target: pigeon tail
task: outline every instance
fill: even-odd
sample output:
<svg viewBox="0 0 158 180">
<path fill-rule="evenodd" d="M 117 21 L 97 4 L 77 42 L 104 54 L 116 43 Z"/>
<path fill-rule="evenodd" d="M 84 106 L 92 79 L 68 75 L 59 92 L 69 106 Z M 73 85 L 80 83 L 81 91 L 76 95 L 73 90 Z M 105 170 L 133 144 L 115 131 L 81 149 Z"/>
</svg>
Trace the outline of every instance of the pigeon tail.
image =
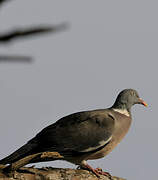
<svg viewBox="0 0 158 180">
<path fill-rule="evenodd" d="M 31 155 L 33 151 L 36 146 L 36 144 L 34 144 L 28 143 L 24 145 L 10 155 L 0 160 L 0 164 L 6 165 L 4 164 L 10 164 L 19 160 L 25 157 L 26 156 L 30 155 L 30 153 Z"/>
</svg>

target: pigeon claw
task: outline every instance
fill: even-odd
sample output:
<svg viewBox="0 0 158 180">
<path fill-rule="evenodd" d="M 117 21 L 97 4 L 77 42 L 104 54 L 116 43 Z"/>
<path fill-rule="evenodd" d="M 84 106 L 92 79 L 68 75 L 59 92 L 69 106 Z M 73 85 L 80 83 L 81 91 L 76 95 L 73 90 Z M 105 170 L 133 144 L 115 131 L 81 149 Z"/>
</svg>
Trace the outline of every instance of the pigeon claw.
<svg viewBox="0 0 158 180">
<path fill-rule="evenodd" d="M 95 170 L 98 174 L 106 176 L 111 180 L 112 180 L 112 177 L 110 173 L 109 172 L 105 172 L 100 168 L 96 168 Z"/>
<path fill-rule="evenodd" d="M 80 168 L 86 169 L 90 171 L 95 174 L 99 179 L 100 177 L 100 175 L 106 176 L 107 177 L 111 180 L 112 180 L 112 177 L 110 173 L 102 171 L 102 169 L 101 168 L 97 168 L 95 169 L 90 166 L 91 165 L 85 164 L 84 167 L 82 165 Z"/>
</svg>

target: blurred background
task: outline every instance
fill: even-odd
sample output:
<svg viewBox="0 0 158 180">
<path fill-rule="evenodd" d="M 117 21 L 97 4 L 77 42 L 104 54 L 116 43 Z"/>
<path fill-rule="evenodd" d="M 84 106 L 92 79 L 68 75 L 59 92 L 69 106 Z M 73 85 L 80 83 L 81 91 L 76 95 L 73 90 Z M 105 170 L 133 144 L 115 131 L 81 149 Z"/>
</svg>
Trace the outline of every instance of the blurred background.
<svg viewBox="0 0 158 180">
<path fill-rule="evenodd" d="M 52 1 L 46 0 L 31 1 L 33 0 L 1 0 L 0 3 L 0 144 L 0 159 L 8 155 L 34 137 L 40 130 L 64 116 L 74 112 L 102 108 L 107 108 L 113 104 L 118 93 L 125 88 L 133 88 L 137 90 L 142 98 L 149 104 L 148 109 L 137 105 L 132 109 L 133 121 L 132 126 L 129 132 L 118 147 L 105 158 L 88 162 L 94 167 L 100 167 L 114 175 L 126 178 L 129 180 L 145 180 L 157 178 L 158 145 L 157 140 L 158 125 L 157 118 L 157 108 L 158 90 L 157 79 L 158 73 L 157 69 L 158 65 L 157 61 L 158 57 L 158 22 L 157 24 L 158 13 L 157 9 L 158 3 L 157 1 L 136 0 L 130 1 L 125 0 L 113 1 L 82 0 L 78 1 L 71 0 L 63 1 L 56 0 Z M 46 166 L 65 167 L 76 167 L 70 163 L 59 161 L 36 164 L 36 167 Z"/>
</svg>

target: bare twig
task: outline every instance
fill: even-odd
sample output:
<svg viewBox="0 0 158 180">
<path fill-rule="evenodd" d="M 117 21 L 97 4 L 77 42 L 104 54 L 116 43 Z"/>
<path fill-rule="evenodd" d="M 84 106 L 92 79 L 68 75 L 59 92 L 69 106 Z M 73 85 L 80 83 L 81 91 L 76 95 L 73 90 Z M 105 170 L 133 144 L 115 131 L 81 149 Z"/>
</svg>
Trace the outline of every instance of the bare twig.
<svg viewBox="0 0 158 180">
<path fill-rule="evenodd" d="M 2 34 L 1 32 L 0 37 L 0 43 L 11 42 L 13 40 L 18 39 L 16 38 L 21 38 L 29 36 L 33 36 L 37 34 L 50 33 L 54 33 L 62 31 L 66 29 L 67 29 L 68 25 L 67 23 L 63 23 L 61 24 L 60 24 L 52 26 L 41 25 L 39 26 L 27 28 L 18 28 L 15 30 L 13 30 L 9 32 Z"/>
<path fill-rule="evenodd" d="M 33 61 L 32 57 L 27 56 L 13 55 L 0 55 L 0 63 L 4 63 L 2 62 L 6 63 L 8 62 L 19 63 L 32 63 Z"/>
<path fill-rule="evenodd" d="M 61 155 L 57 152 L 40 152 L 42 153 L 38 153 L 31 155 L 27 156 L 15 162 L 8 166 L 0 166 L 1 169 L 5 170 L 5 172 L 7 172 L 13 170 L 17 170 L 25 165 L 30 164 L 28 163 L 38 162 L 51 161 L 49 160 L 63 159 L 63 156 Z"/>
</svg>

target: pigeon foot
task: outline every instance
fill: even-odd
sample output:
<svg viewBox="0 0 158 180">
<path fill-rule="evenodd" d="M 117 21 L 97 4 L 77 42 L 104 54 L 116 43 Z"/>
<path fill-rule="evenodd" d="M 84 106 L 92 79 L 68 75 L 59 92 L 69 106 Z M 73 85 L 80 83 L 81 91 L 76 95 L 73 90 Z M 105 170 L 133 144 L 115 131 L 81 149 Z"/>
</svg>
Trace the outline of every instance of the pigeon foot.
<svg viewBox="0 0 158 180">
<path fill-rule="evenodd" d="M 102 171 L 102 169 L 101 168 L 97 168 L 95 169 L 90 166 L 91 165 L 86 164 L 85 163 L 83 167 L 83 165 L 79 167 L 82 169 L 85 169 L 90 171 L 95 174 L 99 179 L 100 177 L 100 175 L 106 176 L 111 180 L 112 180 L 112 177 L 110 173 Z"/>
</svg>

